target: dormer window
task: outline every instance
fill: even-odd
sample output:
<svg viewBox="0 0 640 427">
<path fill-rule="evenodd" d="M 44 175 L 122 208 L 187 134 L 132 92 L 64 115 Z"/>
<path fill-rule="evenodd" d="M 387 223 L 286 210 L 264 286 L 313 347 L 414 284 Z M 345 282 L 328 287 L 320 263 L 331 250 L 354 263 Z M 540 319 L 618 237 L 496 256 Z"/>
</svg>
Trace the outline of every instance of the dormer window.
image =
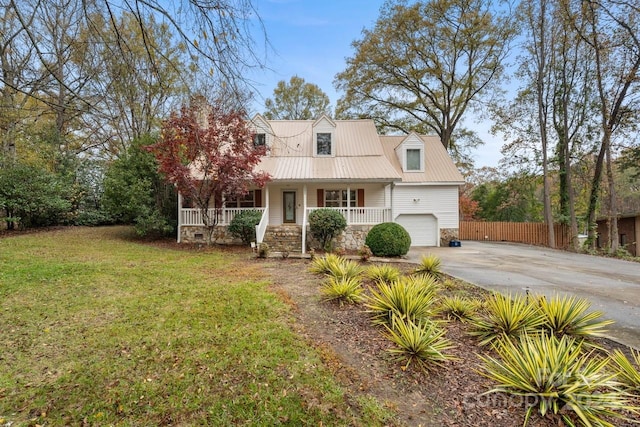
<svg viewBox="0 0 640 427">
<path fill-rule="evenodd" d="M 422 171 L 421 159 L 422 161 L 421 149 L 406 149 L 406 171 Z"/>
<path fill-rule="evenodd" d="M 255 133 L 253 141 L 254 147 L 258 147 L 265 146 L 266 144 L 266 134 L 264 133 Z"/>
<path fill-rule="evenodd" d="M 330 133 L 316 133 L 316 150 L 317 148 L 316 155 L 325 155 L 330 156 L 332 153 L 332 142 L 331 138 L 332 134 Z"/>
</svg>

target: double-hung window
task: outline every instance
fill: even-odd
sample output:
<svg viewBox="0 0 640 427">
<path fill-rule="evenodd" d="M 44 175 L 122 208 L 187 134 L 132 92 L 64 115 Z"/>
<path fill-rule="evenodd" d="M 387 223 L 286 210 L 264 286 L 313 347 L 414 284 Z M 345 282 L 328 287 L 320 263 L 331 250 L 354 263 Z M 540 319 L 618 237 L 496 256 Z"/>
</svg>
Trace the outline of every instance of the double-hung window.
<svg viewBox="0 0 640 427">
<path fill-rule="evenodd" d="M 332 144 L 331 138 L 332 134 L 330 133 L 316 133 L 316 155 L 326 155 L 328 156 L 332 154 L 332 148 L 331 144 Z"/>
<path fill-rule="evenodd" d="M 347 196 L 347 190 L 325 190 L 324 193 L 325 198 L 324 203 L 324 207 L 347 207 L 348 205 L 351 207 L 356 207 L 357 205 L 356 190 L 350 190 L 349 199 Z"/>
<path fill-rule="evenodd" d="M 422 171 L 421 153 L 421 149 L 406 149 L 406 171 Z"/>
</svg>

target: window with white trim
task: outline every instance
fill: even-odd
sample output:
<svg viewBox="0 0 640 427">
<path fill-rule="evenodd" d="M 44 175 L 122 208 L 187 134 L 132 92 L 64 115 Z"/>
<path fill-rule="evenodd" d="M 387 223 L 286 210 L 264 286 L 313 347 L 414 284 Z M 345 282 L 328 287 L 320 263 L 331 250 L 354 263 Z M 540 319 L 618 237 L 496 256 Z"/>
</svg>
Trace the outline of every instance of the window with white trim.
<svg viewBox="0 0 640 427">
<path fill-rule="evenodd" d="M 251 208 L 256 207 L 255 198 L 255 190 L 250 190 L 247 194 L 239 198 L 230 198 L 225 200 L 225 206 L 228 208 Z"/>
<path fill-rule="evenodd" d="M 421 156 L 422 150 L 420 149 L 412 149 L 408 148 L 406 151 L 406 171 L 422 171 L 422 154 Z"/>
<path fill-rule="evenodd" d="M 332 133 L 316 133 L 316 155 L 332 155 L 332 139 L 331 141 Z"/>
<path fill-rule="evenodd" d="M 255 134 L 254 135 L 253 141 L 254 147 L 266 146 L 266 134 L 264 133 L 257 133 Z"/>
<path fill-rule="evenodd" d="M 357 203 L 356 190 L 350 190 L 350 199 L 347 198 L 347 190 L 324 190 L 324 207 L 347 207 L 349 202 L 350 207 L 356 207 Z"/>
</svg>

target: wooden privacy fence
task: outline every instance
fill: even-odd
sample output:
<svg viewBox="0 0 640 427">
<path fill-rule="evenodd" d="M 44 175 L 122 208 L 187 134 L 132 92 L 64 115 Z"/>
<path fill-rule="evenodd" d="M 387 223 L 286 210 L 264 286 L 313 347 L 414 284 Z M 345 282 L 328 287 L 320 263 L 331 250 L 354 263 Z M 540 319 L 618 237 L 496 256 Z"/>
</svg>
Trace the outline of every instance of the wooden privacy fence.
<svg viewBox="0 0 640 427">
<path fill-rule="evenodd" d="M 460 221 L 459 236 L 460 240 L 489 241 L 501 241 L 523 243 L 535 245 L 548 246 L 548 229 L 545 223 L 492 222 L 480 222 Z M 555 239 L 557 248 L 567 248 L 570 243 L 569 227 L 563 224 L 555 224 L 554 229 Z"/>
</svg>

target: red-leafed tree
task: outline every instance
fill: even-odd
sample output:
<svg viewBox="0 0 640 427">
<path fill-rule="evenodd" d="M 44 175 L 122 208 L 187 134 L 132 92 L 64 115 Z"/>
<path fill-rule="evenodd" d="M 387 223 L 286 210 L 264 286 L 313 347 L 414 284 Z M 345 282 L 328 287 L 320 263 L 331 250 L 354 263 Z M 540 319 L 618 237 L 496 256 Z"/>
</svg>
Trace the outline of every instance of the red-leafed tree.
<svg viewBox="0 0 640 427">
<path fill-rule="evenodd" d="M 217 224 L 223 204 L 223 197 L 236 198 L 246 195 L 251 186 L 261 187 L 271 178 L 266 172 L 256 171 L 255 167 L 266 152 L 264 146 L 254 146 L 253 140 L 254 134 L 241 111 L 224 111 L 222 108 L 210 105 L 203 106 L 203 102 L 196 102 L 191 106 L 184 106 L 163 122 L 160 141 L 149 148 L 158 160 L 160 172 L 166 177 L 167 181 L 175 185 L 181 194 L 192 201 L 201 212 L 204 224 L 207 229 L 207 243 L 211 245 L 214 228 Z"/>
</svg>

